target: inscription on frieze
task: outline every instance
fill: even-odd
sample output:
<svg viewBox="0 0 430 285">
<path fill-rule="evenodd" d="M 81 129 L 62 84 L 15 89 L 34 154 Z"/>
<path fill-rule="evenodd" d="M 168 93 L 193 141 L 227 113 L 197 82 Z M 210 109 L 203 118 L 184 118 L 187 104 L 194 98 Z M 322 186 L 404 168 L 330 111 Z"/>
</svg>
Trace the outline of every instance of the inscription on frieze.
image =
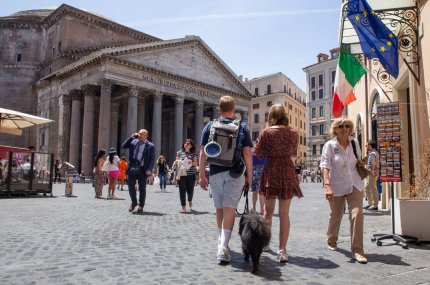
<svg viewBox="0 0 430 285">
<path fill-rule="evenodd" d="M 143 75 L 142 79 L 147 82 L 154 84 L 160 85 L 171 88 L 176 89 L 190 93 L 192 93 L 198 95 L 215 100 L 216 100 L 220 99 L 218 95 L 212 92 L 207 91 L 202 89 L 187 85 L 179 83 L 165 79 L 154 77 L 147 75 Z"/>
</svg>

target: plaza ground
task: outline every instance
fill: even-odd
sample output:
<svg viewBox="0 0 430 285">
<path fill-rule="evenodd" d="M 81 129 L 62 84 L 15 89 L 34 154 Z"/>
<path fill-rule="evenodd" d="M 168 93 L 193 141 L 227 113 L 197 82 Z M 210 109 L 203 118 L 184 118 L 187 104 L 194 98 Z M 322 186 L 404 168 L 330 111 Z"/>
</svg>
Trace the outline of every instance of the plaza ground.
<svg viewBox="0 0 430 285">
<path fill-rule="evenodd" d="M 75 199 L 64 197 L 64 184 L 54 184 L 54 198 L 46 197 L 0 199 L 0 284 L 313 284 L 430 284 L 430 245 L 417 246 L 412 244 L 408 250 L 396 245 L 385 245 L 380 247 L 370 241 L 373 233 L 387 233 L 391 231 L 390 216 L 388 212 L 365 212 L 365 250 L 369 262 L 365 265 L 354 262 L 350 255 L 349 227 L 348 214 L 344 215 L 337 252 L 328 251 L 325 239 L 329 210 L 320 183 L 301 184 L 305 198 L 293 200 L 291 208 L 291 230 L 288 245 L 289 263 L 279 264 L 276 259 L 277 239 L 279 231 L 279 218 L 275 215 L 273 226 L 272 251 L 261 256 L 259 275 L 251 275 L 252 263 L 243 261 L 236 223 L 230 244 L 233 259 L 231 265 L 219 266 L 216 261 L 217 233 L 215 225 L 215 211 L 208 193 L 197 186 L 195 190 L 194 212 L 180 215 L 178 187 L 168 186 L 167 193 L 160 192 L 158 186 L 148 186 L 147 199 L 144 215 L 130 214 L 127 210 L 130 203 L 127 191 L 116 192 L 118 200 L 94 199 L 94 191 L 90 184 L 74 184 Z M 103 194 L 106 198 L 107 189 L 106 185 Z"/>
</svg>

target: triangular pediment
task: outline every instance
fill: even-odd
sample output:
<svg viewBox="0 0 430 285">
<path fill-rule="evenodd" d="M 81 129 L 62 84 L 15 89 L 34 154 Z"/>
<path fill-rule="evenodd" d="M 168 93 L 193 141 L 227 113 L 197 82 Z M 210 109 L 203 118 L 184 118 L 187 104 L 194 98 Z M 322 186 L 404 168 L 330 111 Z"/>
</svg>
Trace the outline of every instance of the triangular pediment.
<svg viewBox="0 0 430 285">
<path fill-rule="evenodd" d="M 121 60 L 134 63 L 139 65 L 146 66 L 193 80 L 198 82 L 202 82 L 217 87 L 237 93 L 247 93 L 246 88 L 237 76 L 199 37 L 192 36 L 177 40 L 165 41 L 157 43 L 146 44 L 139 48 L 135 45 L 130 46 L 128 50 L 126 46 L 120 51 L 110 52 L 109 54 Z"/>
</svg>

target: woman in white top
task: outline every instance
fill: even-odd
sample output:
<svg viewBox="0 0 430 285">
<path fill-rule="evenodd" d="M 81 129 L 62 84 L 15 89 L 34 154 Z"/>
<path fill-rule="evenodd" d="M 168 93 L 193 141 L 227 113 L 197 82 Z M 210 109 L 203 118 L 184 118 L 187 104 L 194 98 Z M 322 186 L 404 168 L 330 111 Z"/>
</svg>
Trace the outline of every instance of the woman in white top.
<svg viewBox="0 0 430 285">
<path fill-rule="evenodd" d="M 352 258 L 361 263 L 367 263 L 363 247 L 363 194 L 364 186 L 356 169 L 357 158 L 354 153 L 352 144 L 355 144 L 357 155 L 361 160 L 361 150 L 357 141 L 351 135 L 354 130 L 354 125 L 352 121 L 346 118 L 341 118 L 335 120 L 332 124 L 330 131 L 333 138 L 325 144 L 322 151 L 320 167 L 323 171 L 323 179 L 326 199 L 329 201 L 331 211 L 327 233 L 327 241 L 329 249 L 335 251 L 337 248 L 338 235 L 342 217 L 343 216 L 345 199 L 348 205 L 349 211 L 351 243 Z"/>
<path fill-rule="evenodd" d="M 114 194 L 115 189 L 118 181 L 118 179 L 120 176 L 120 171 L 118 165 L 120 159 L 116 154 L 116 149 L 112 147 L 111 147 L 109 151 L 109 155 L 107 161 L 109 168 L 108 176 L 109 182 L 109 186 L 107 199 L 114 199 L 116 198 Z"/>
</svg>

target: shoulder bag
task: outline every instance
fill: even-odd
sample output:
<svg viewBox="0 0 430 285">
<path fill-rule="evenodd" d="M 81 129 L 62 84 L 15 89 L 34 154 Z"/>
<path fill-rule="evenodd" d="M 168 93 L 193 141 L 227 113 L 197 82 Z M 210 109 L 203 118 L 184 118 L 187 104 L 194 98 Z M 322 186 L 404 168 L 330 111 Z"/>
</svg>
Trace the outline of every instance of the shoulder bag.
<svg viewBox="0 0 430 285">
<path fill-rule="evenodd" d="M 357 160 L 356 166 L 358 174 L 360 175 L 361 180 L 365 179 L 370 173 L 370 172 L 363 164 L 358 158 L 356 150 L 355 142 L 353 139 L 351 142 L 353 149 L 354 154 Z"/>
</svg>

